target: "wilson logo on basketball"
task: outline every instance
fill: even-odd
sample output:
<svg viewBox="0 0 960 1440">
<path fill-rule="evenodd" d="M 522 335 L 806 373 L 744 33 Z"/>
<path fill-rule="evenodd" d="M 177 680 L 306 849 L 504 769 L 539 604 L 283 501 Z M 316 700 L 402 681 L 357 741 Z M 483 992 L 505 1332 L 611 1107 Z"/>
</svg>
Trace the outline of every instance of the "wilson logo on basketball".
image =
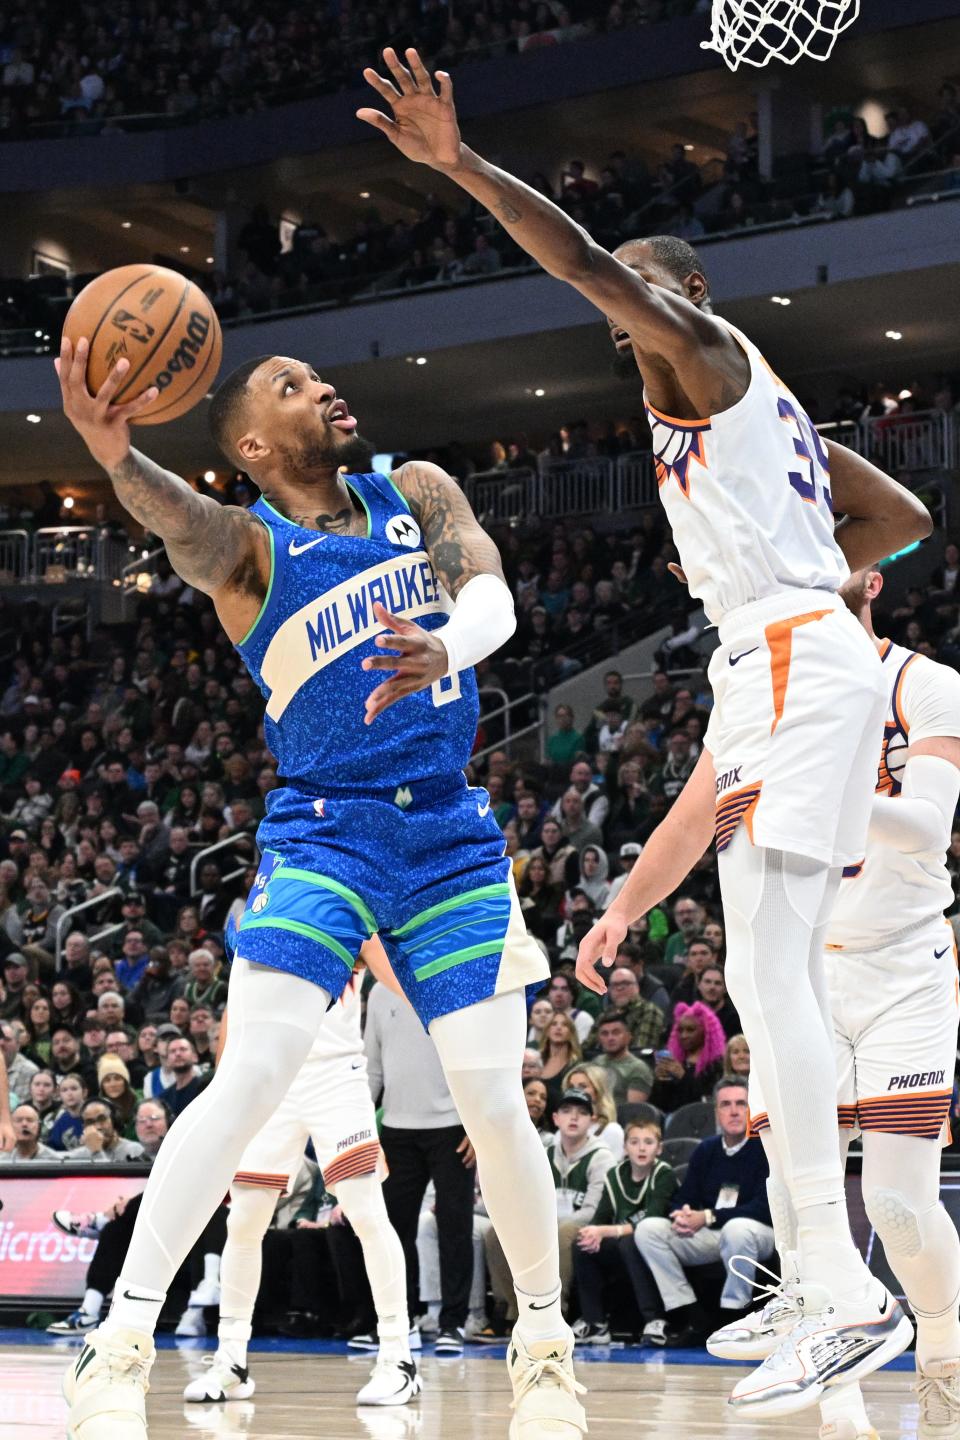
<svg viewBox="0 0 960 1440">
<path fill-rule="evenodd" d="M 131 338 L 146 345 L 155 333 L 154 327 L 142 319 L 121 308 L 113 314 L 112 324 Z"/>
<path fill-rule="evenodd" d="M 155 375 L 151 381 L 161 392 L 171 384 L 175 376 L 182 371 L 191 369 L 196 365 L 197 357 L 203 349 L 210 331 L 210 319 L 199 311 L 192 311 L 186 325 L 184 337 L 175 350 L 166 360 L 162 369 Z"/>
</svg>

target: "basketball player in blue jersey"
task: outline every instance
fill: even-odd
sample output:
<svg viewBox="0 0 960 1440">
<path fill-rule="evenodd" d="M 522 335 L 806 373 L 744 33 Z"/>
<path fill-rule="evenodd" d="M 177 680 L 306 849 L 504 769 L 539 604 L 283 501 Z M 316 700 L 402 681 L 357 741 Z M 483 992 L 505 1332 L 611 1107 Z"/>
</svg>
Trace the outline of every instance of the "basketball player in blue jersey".
<svg viewBox="0 0 960 1440">
<path fill-rule="evenodd" d="M 270 355 L 247 363 L 222 382 L 211 407 L 211 428 L 224 453 L 256 481 L 262 497 L 251 510 L 220 506 L 131 447 L 129 426 L 151 394 L 124 406 L 111 404 L 128 364 L 121 360 L 94 399 L 86 389 L 87 342 L 73 350 L 65 340 L 58 363 L 65 410 L 130 514 L 163 539 L 172 564 L 184 581 L 211 596 L 218 616 L 266 698 L 265 734 L 286 783 L 272 794 L 257 838 L 263 857 L 242 922 L 230 980 L 228 1041 L 214 1081 L 181 1117 L 150 1179 L 110 1313 L 65 1377 L 69 1440 L 141 1440 L 146 1434 L 145 1397 L 154 1351 L 151 1339 L 170 1280 L 237 1170 L 244 1147 L 277 1108 L 347 982 L 363 941 L 379 931 L 400 984 L 435 1042 L 458 1110 L 476 1151 L 486 1202 L 516 1279 L 520 1318 L 507 1357 L 514 1393 L 510 1440 L 580 1440 L 587 1428 L 572 1365 L 573 1337 L 561 1314 L 553 1181 L 518 1083 L 527 1028 L 524 986 L 547 978 L 548 965 L 525 929 L 488 795 L 464 781 L 479 711 L 473 666 L 511 635 L 516 619 L 497 553 L 455 483 L 434 464 L 409 463 L 389 478 L 369 471 L 371 451 L 334 387 L 303 361 Z"/>
<path fill-rule="evenodd" d="M 824 984 L 822 938 L 845 866 L 862 861 L 886 701 L 880 658 L 836 592 L 850 573 L 931 532 L 931 519 L 919 501 L 860 457 L 822 440 L 799 403 L 744 334 L 709 311 L 707 282 L 695 251 L 669 236 L 633 242 L 612 256 L 547 198 L 485 161 L 461 141 L 449 75 L 431 78 L 416 52 L 387 50 L 387 77 L 368 69 L 364 75 L 392 113 L 358 111 L 407 157 L 444 173 L 499 219 L 512 238 L 550 273 L 574 286 L 606 316 L 619 347 L 632 352 L 643 381 L 660 491 L 691 593 L 702 601 L 721 638 L 709 670 L 716 703 L 701 760 L 672 814 L 704 794 L 716 802 L 716 836 L 728 943 L 727 984 L 748 1038 L 797 1219 L 805 1306 L 822 1316 L 816 1345 L 801 1330 L 773 1385 L 764 1366 L 736 1387 L 732 1403 L 742 1412 L 762 1413 L 775 1393 L 778 1414 L 816 1403 L 824 1369 L 842 1351 L 848 1380 L 870 1372 L 907 1347 L 912 1330 L 896 1301 L 872 1277 L 850 1238 L 835 1118 L 835 1057 Z M 596 963 L 611 964 L 631 922 L 648 908 L 651 865 L 640 865 L 581 948 L 577 977 L 597 991 L 605 988 Z M 712 837 L 697 831 L 701 854 Z M 846 517 L 834 528 L 834 504 Z"/>
</svg>

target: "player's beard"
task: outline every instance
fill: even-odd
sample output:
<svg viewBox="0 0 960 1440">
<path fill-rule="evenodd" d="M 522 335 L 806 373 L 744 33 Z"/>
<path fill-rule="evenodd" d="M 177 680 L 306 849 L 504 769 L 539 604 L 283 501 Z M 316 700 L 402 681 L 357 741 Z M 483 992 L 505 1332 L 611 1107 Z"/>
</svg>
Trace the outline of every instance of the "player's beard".
<svg viewBox="0 0 960 1440">
<path fill-rule="evenodd" d="M 281 447 L 288 472 L 305 478 L 316 472 L 328 472 L 332 468 L 343 468 L 349 473 L 368 473 L 376 447 L 356 432 L 342 440 L 327 439 L 319 436 L 311 436 L 295 447 Z"/>
</svg>

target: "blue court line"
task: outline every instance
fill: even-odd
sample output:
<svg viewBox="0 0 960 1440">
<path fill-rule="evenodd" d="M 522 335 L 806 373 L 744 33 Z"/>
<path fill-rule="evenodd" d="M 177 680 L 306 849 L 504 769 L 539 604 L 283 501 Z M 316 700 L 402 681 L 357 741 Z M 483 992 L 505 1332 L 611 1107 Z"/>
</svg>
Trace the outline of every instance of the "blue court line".
<svg viewBox="0 0 960 1440">
<path fill-rule="evenodd" d="M 616 1344 L 611 1346 L 577 1347 L 577 1363 L 608 1363 L 660 1367 L 674 1365 L 700 1366 L 704 1368 L 728 1367 L 745 1369 L 741 1363 L 714 1358 L 702 1350 L 668 1350 L 658 1347 Z M 362 1356 L 367 1353 L 348 1349 L 345 1341 L 275 1337 L 254 1337 L 249 1347 L 251 1353 L 308 1356 Z M 34 1346 L 40 1349 L 56 1349 L 79 1348 L 83 1337 L 49 1336 L 45 1332 L 26 1329 L 0 1328 L 0 1350 L 5 1346 Z M 157 1349 L 202 1353 L 215 1351 L 217 1343 L 215 1334 L 202 1339 L 181 1340 L 167 1333 L 157 1336 Z M 464 1349 L 464 1358 L 480 1360 L 503 1360 L 506 1345 L 477 1345 L 467 1343 Z M 915 1371 L 914 1353 L 908 1351 L 884 1368 L 894 1371 Z M 433 1346 L 426 1341 L 422 1354 L 433 1357 Z M 458 1356 L 438 1356 L 439 1361 L 462 1358 Z"/>
</svg>

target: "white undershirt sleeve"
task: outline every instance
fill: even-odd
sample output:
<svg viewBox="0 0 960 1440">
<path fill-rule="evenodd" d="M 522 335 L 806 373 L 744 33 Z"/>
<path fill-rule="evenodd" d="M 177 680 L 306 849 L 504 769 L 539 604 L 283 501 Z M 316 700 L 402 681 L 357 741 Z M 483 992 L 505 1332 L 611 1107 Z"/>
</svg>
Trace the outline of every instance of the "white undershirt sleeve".
<svg viewBox="0 0 960 1440">
<path fill-rule="evenodd" d="M 472 577 L 460 590 L 447 623 L 436 633 L 446 648 L 449 660 L 448 675 L 470 668 L 499 648 L 516 631 L 516 619 L 513 596 L 505 583 L 499 576 L 486 573 Z"/>
<path fill-rule="evenodd" d="M 949 846 L 954 818 L 960 794 L 960 770 L 951 762 L 939 757 L 924 754 L 908 757 L 902 778 L 902 793 L 898 796 L 874 795 L 869 830 L 869 840 L 887 844 L 905 854 L 930 854 L 942 857 Z"/>
</svg>

